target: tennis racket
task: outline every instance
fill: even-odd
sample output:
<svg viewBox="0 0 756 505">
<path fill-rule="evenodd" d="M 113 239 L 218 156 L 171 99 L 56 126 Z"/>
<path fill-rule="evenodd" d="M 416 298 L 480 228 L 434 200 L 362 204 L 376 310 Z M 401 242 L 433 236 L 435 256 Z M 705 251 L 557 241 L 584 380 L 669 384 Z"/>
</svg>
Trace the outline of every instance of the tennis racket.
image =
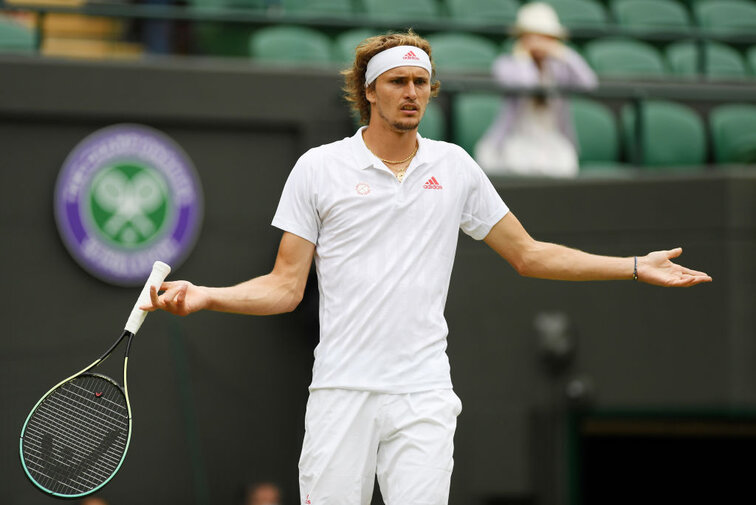
<svg viewBox="0 0 756 505">
<path fill-rule="evenodd" d="M 121 467 L 131 439 L 132 421 L 127 385 L 127 369 L 130 346 L 147 313 L 138 307 L 149 304 L 150 285 L 159 288 L 170 271 L 169 265 L 158 261 L 154 263 L 152 271 L 128 319 L 124 330 L 112 346 L 100 357 L 81 371 L 59 383 L 45 394 L 32 409 L 23 426 L 20 439 L 20 455 L 23 468 L 27 476 L 35 486 L 46 494 L 61 498 L 79 498 L 95 492 L 108 483 Z M 124 339 L 127 339 L 123 367 L 123 387 L 109 377 L 91 371 L 109 357 Z"/>
</svg>

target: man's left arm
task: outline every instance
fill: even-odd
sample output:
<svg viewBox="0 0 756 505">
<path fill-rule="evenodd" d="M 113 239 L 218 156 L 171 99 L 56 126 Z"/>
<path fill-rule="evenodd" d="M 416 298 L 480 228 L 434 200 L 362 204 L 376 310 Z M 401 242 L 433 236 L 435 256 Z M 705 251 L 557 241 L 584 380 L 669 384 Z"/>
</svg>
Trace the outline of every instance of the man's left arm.
<svg viewBox="0 0 756 505">
<path fill-rule="evenodd" d="M 523 276 L 557 280 L 581 281 L 596 280 L 615 280 L 632 279 L 636 268 L 636 257 L 616 257 L 596 255 L 556 244 L 538 241 L 530 236 L 513 213 L 510 212 L 495 225 L 484 239 L 487 244 L 506 260 Z M 712 278 L 705 273 L 686 268 L 671 261 L 682 253 L 681 247 L 667 251 L 658 251 L 637 257 L 637 277 L 639 281 L 655 285 L 671 287 L 688 287 L 704 282 L 711 282 Z"/>
</svg>

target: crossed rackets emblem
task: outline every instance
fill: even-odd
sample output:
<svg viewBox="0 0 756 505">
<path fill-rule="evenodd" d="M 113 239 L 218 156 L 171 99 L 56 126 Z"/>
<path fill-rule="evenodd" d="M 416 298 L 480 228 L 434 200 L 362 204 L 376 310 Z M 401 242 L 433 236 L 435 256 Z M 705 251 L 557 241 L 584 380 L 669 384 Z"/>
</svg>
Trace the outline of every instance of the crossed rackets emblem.
<svg viewBox="0 0 756 505">
<path fill-rule="evenodd" d="M 130 179 L 121 171 L 117 169 L 112 169 L 95 180 L 92 190 L 93 198 L 102 210 L 109 214 L 104 223 L 100 223 L 101 230 L 110 238 L 121 243 L 129 245 L 149 239 L 157 230 L 156 224 L 148 215 L 157 210 L 165 201 L 166 197 L 164 189 L 158 180 L 144 171 L 138 173 Z"/>
</svg>

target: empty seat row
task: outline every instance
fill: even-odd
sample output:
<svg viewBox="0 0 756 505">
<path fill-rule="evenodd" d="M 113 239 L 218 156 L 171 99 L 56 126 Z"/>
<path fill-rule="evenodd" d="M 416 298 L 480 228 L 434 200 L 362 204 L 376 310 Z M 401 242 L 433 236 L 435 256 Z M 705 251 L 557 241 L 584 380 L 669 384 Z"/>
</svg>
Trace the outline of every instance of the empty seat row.
<svg viewBox="0 0 756 505">
<path fill-rule="evenodd" d="M 647 42 L 626 38 L 598 38 L 584 44 L 581 51 L 588 62 L 600 76 L 630 78 L 635 77 L 696 76 L 701 59 L 704 65 L 704 74 L 712 78 L 739 78 L 756 74 L 756 45 L 745 52 L 745 57 L 736 49 L 724 43 L 712 41 L 700 44 L 691 40 L 681 40 L 668 44 L 663 52 Z M 332 39 L 324 33 L 308 27 L 276 25 L 251 32 L 215 24 L 198 26 L 198 38 L 204 53 L 243 56 L 249 54 L 256 60 L 271 63 L 292 64 L 337 62 L 344 65 L 353 59 L 355 45 L 367 37 L 378 34 L 378 30 L 361 28 L 343 32 Z M 440 72 L 488 72 L 493 61 L 504 48 L 485 37 L 463 32 L 439 33 L 428 36 L 436 65 Z M 36 40 L 33 31 L 13 21 L 0 18 L 0 51 L 32 51 Z M 702 46 L 705 52 L 703 58 L 698 54 Z"/>
<path fill-rule="evenodd" d="M 599 38 L 586 43 L 581 51 L 589 64 L 601 77 L 683 77 L 697 75 L 700 61 L 700 44 L 691 40 L 683 40 L 669 43 L 663 52 L 649 43 L 627 38 Z M 355 47 L 366 38 L 379 32 L 369 29 L 348 30 L 336 36 L 333 40 L 323 33 L 313 29 L 299 26 L 274 26 L 260 29 L 253 33 L 249 42 L 250 56 L 257 61 L 286 64 L 321 64 L 327 62 L 348 63 L 353 59 Z M 439 73 L 443 76 L 444 72 L 471 72 L 488 73 L 494 60 L 500 54 L 502 47 L 483 36 L 460 32 L 432 34 L 427 37 L 433 50 L 432 55 Z M 730 79 L 756 75 L 756 45 L 747 52 L 748 64 L 742 54 L 731 46 L 718 42 L 711 41 L 702 44 L 705 52 L 703 56 L 704 74 L 710 77 Z"/>
<path fill-rule="evenodd" d="M 745 104 L 725 104 L 711 109 L 706 124 L 696 111 L 685 105 L 675 102 L 656 100 L 642 101 L 639 108 L 632 104 L 624 105 L 618 119 L 612 110 L 600 102 L 585 98 L 574 98 L 570 103 L 580 151 L 581 167 L 616 166 L 622 159 L 649 167 L 697 167 L 708 162 L 708 149 L 707 130 L 712 144 L 712 158 L 715 163 L 756 163 L 756 106 Z M 450 129 L 454 141 L 473 155 L 475 145 L 494 119 L 501 104 L 500 96 L 482 93 L 466 93 L 456 96 L 451 104 L 453 123 Z M 422 135 L 430 138 L 443 139 L 446 129 L 443 112 L 437 102 L 431 102 L 419 130 Z M 636 131 L 638 109 L 641 114 L 640 132 Z"/>
<path fill-rule="evenodd" d="M 658 31 L 669 32 L 680 37 L 692 34 L 690 28 L 695 24 L 708 29 L 728 32 L 733 30 L 752 35 L 756 29 L 756 2 L 749 0 L 700 0 L 693 3 L 694 17 L 684 5 L 675 0 L 609 0 L 610 10 L 596 0 L 544 0 L 552 5 L 559 15 L 563 24 L 572 29 L 591 28 L 606 28 L 612 18 L 629 33 L 641 36 Z M 401 24 L 438 19 L 442 12 L 448 12 L 448 16 L 457 23 L 460 31 L 478 25 L 503 27 L 512 23 L 520 4 L 517 0 L 419 0 L 298 0 L 190 0 L 197 7 L 216 7 L 268 9 L 274 4 L 287 13 L 297 16 L 325 18 L 344 18 L 359 14 L 374 18 L 377 24 L 385 23 L 386 27 Z M 251 27 L 242 25 L 218 25 L 210 29 L 201 22 L 198 26 L 199 45 L 210 52 L 228 55 L 244 55 L 247 51 L 240 39 L 251 32 Z M 26 41 L 26 48 L 32 48 L 33 33 L 25 28 L 0 22 L 0 47 L 16 48 L 23 37 Z M 4 41 L 2 32 L 15 31 L 16 41 L 10 44 Z M 272 23 L 282 18 L 270 15 Z"/>
<path fill-rule="evenodd" d="M 595 0 L 543 0 L 553 6 L 564 25 L 571 29 L 602 28 L 614 22 L 621 26 L 651 31 L 675 29 L 684 30 L 694 25 L 717 31 L 748 31 L 756 27 L 756 3 L 749 0 L 700 0 L 696 2 L 679 2 L 675 0 L 607 0 L 608 7 Z M 293 15 L 342 18 L 351 16 L 364 15 L 379 23 L 389 22 L 432 21 L 444 18 L 463 23 L 471 22 L 486 25 L 508 25 L 514 22 L 517 10 L 523 2 L 515 0 L 275 0 L 190 0 L 197 7 L 220 6 L 266 9 Z"/>
<path fill-rule="evenodd" d="M 608 0 L 609 8 L 594 0 L 544 0 L 553 6 L 564 25 L 571 29 L 607 28 L 612 18 L 629 33 L 640 37 L 660 31 L 668 32 L 681 38 L 692 36 L 691 26 L 697 24 L 708 29 L 734 30 L 752 34 L 756 28 L 756 2 L 749 0 L 700 0 L 692 4 L 696 15 L 691 15 L 687 7 L 675 0 Z M 286 13 L 305 16 L 312 15 L 325 18 L 350 16 L 358 13 L 388 27 L 410 24 L 414 21 L 434 21 L 445 11 L 463 32 L 476 26 L 502 27 L 513 23 L 520 4 L 517 0 L 412 0 L 276 0 L 192 0 L 207 5 L 219 2 L 227 6 L 238 7 L 242 5 L 262 7 L 278 4 Z M 643 49 L 623 48 L 633 62 L 612 62 L 613 57 L 602 58 L 603 49 L 591 49 L 598 73 L 610 75 L 660 75 L 668 73 L 687 75 L 693 73 L 687 63 L 698 60 L 697 50 L 692 44 L 673 55 L 665 55 L 675 61 L 668 64 L 651 44 L 647 44 Z M 198 47 L 212 54 L 247 55 L 247 46 L 242 39 L 253 30 L 242 25 L 216 25 L 198 28 Z M 748 73 L 740 55 L 734 50 L 721 49 L 723 44 L 713 43 L 706 50 L 706 59 L 715 62 L 703 73 L 714 76 L 730 76 Z M 478 44 L 466 43 L 472 36 L 464 40 L 468 50 L 480 64 L 470 61 L 466 68 L 488 66 L 487 60 L 501 50 L 488 39 L 478 36 Z M 367 35 L 378 33 L 383 30 L 359 28 L 347 31 L 345 37 L 337 36 L 334 61 L 350 61 L 354 46 L 352 34 Z M 454 45 L 437 36 L 434 43 L 448 46 L 435 52 L 440 68 L 446 65 L 447 53 L 454 50 Z M 253 53 L 253 57 L 268 61 L 273 59 L 267 55 Z M 648 60 L 636 70 L 632 69 L 639 60 Z M 610 54 L 617 52 L 620 44 L 615 44 L 618 48 L 608 50 Z M 457 66 L 462 60 L 449 57 Z M 717 63 L 722 57 L 730 61 L 723 64 Z M 348 40 L 347 49 L 343 47 L 342 40 Z M 593 46 L 607 46 L 603 42 Z M 751 58 L 756 62 L 756 52 Z"/>
<path fill-rule="evenodd" d="M 701 43 L 690 40 L 680 40 L 667 44 L 663 51 L 648 43 L 633 39 L 612 37 L 594 39 L 580 48 L 573 46 L 581 52 L 589 64 L 602 77 L 662 77 L 666 76 L 683 77 L 699 75 L 699 65 L 703 64 L 703 74 L 710 77 L 730 79 L 756 75 L 756 45 L 748 50 L 745 58 L 737 49 L 724 43 L 712 41 Z M 496 44 L 480 36 L 461 33 L 443 33 L 427 36 L 433 50 L 433 58 L 439 71 L 474 71 L 489 72 L 492 63 L 499 53 Z M 699 53 L 703 48 L 703 62 Z"/>
<path fill-rule="evenodd" d="M 584 44 L 582 52 L 590 66 L 602 77 L 622 77 L 637 76 L 641 77 L 692 76 L 700 73 L 713 78 L 741 78 L 749 74 L 756 75 L 756 46 L 748 50 L 745 56 L 731 46 L 720 42 L 710 41 L 701 44 L 692 40 L 681 40 L 670 43 L 661 51 L 647 42 L 626 38 L 599 38 Z M 699 72 L 700 63 L 704 65 L 703 72 Z M 705 54 L 699 54 L 702 47 Z"/>
</svg>

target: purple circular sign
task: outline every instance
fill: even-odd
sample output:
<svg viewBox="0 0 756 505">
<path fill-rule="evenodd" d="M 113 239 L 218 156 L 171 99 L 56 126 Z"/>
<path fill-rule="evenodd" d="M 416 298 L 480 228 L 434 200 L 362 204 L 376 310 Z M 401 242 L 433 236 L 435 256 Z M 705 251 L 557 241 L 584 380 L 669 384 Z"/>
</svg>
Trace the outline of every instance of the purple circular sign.
<svg viewBox="0 0 756 505">
<path fill-rule="evenodd" d="M 178 144 L 161 132 L 145 126 L 132 124 L 118 124 L 94 132 L 79 143 L 65 160 L 56 184 L 54 209 L 58 229 L 67 248 L 76 261 L 91 274 L 109 283 L 125 286 L 141 285 L 148 275 L 155 260 L 160 260 L 176 268 L 186 257 L 194 246 L 201 224 L 203 211 L 201 186 L 192 162 Z"/>
</svg>

